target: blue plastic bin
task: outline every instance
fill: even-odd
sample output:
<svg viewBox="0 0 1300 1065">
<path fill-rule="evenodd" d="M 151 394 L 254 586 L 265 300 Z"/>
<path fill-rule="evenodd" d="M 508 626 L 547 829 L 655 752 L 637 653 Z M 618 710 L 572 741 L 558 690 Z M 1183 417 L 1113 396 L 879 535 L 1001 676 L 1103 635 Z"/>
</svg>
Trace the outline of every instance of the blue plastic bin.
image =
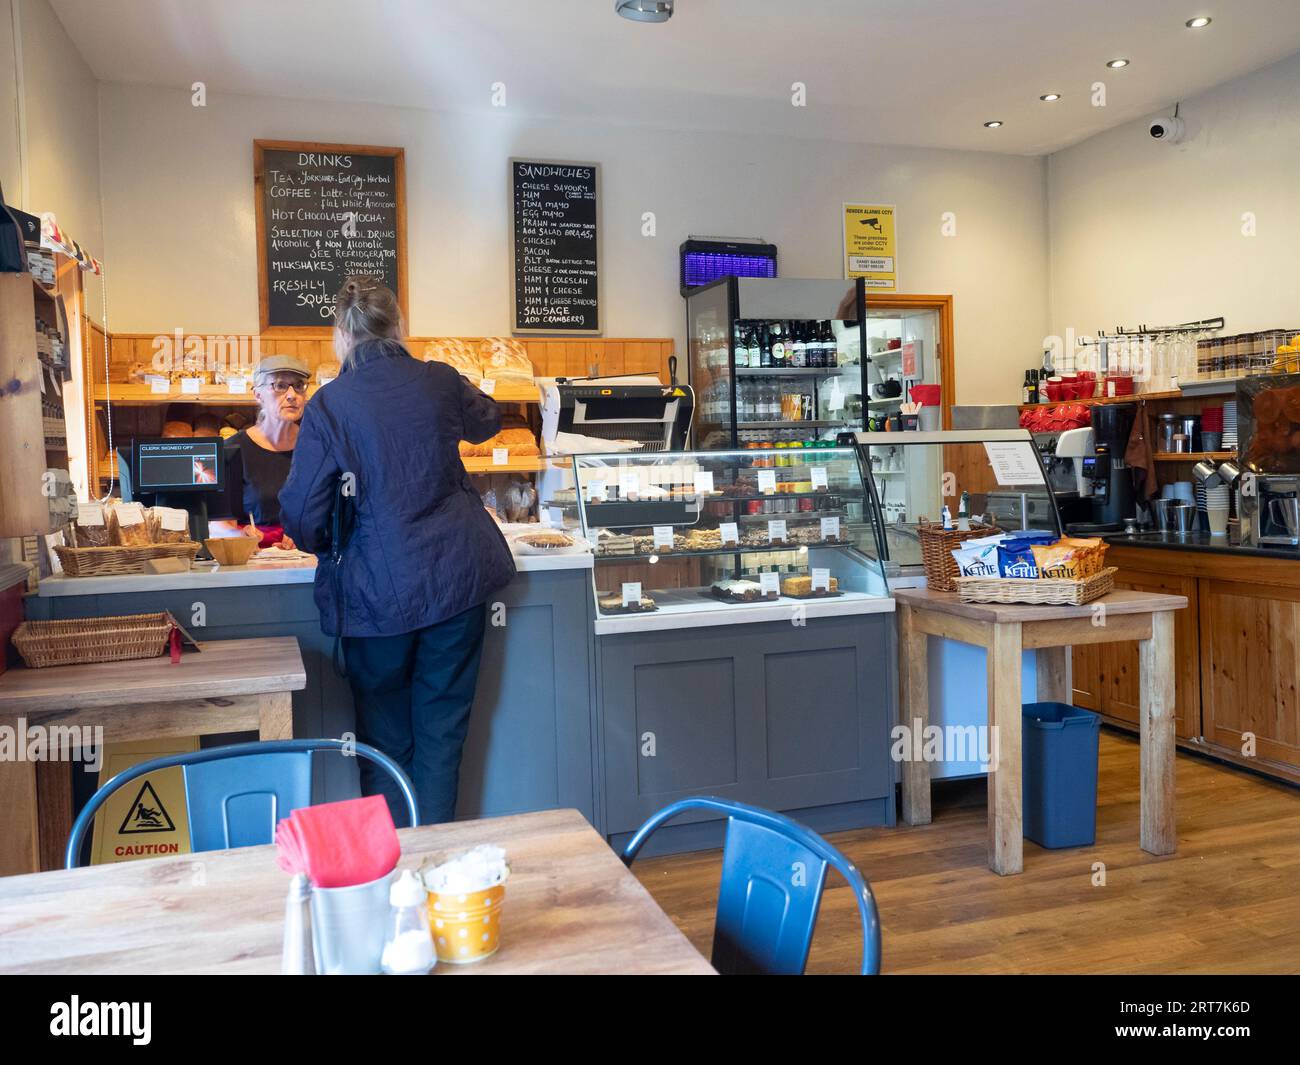
<svg viewBox="0 0 1300 1065">
<path fill-rule="evenodd" d="M 1023 836 L 1046 848 L 1063 848 L 1095 844 L 1098 765 L 1099 716 L 1089 710 L 1058 702 L 1042 702 L 1022 705 Z"/>
</svg>

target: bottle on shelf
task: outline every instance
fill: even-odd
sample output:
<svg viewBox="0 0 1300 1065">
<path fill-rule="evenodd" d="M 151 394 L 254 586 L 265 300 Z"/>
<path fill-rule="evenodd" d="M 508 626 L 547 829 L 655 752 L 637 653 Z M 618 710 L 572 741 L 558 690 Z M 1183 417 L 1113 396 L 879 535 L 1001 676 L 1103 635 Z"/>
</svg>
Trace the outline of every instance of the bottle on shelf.
<svg viewBox="0 0 1300 1065">
<path fill-rule="evenodd" d="M 772 368 L 782 368 L 786 365 L 785 358 L 785 336 L 780 322 L 772 322 L 769 333 L 770 364 Z"/>
<path fill-rule="evenodd" d="M 760 323 L 757 330 L 757 334 L 760 352 L 760 366 L 766 368 L 772 366 L 772 357 L 770 331 L 766 323 Z"/>
<path fill-rule="evenodd" d="M 1038 393 L 1039 383 L 1037 370 L 1032 368 L 1026 370 L 1022 388 L 1022 404 L 1034 404 L 1038 402 Z"/>
<path fill-rule="evenodd" d="M 805 368 L 807 364 L 807 339 L 805 329 L 805 323 L 796 321 L 791 324 L 791 366 L 795 368 Z"/>
</svg>

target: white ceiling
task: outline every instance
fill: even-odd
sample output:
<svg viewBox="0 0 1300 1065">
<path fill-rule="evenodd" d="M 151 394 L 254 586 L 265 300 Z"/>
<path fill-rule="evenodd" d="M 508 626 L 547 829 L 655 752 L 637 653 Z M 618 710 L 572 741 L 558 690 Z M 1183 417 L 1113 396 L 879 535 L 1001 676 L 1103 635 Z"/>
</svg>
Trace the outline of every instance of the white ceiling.
<svg viewBox="0 0 1300 1065">
<path fill-rule="evenodd" d="M 515 114 L 1032 154 L 1048 153 L 1300 51 L 1299 0 L 681 0 L 667 25 L 634 24 L 614 15 L 613 0 L 50 0 L 76 45 L 100 80 L 184 87 L 199 79 L 213 92 L 366 102 L 463 112 L 490 112 L 492 83 L 505 83 L 507 107 Z M 1183 25 L 1196 14 L 1214 17 L 1210 28 L 1192 32 Z M 791 107 L 791 84 L 807 86 L 807 106 Z M 1091 106 L 1092 85 L 1106 84 L 1107 107 Z M 1127 70 L 1107 70 L 1104 61 L 1119 56 L 1133 60 Z M 1058 91 L 1064 99 L 1049 106 L 1037 98 Z M 1006 122 L 998 131 L 982 127 L 991 118 Z"/>
</svg>

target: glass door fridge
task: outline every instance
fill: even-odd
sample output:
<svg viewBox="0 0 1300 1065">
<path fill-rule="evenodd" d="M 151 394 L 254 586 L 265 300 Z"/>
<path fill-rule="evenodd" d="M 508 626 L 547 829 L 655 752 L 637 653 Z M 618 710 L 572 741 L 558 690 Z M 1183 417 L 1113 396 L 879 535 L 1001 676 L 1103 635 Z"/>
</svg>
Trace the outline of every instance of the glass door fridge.
<svg viewBox="0 0 1300 1065">
<path fill-rule="evenodd" d="M 693 290 L 686 298 L 690 381 L 696 392 L 696 447 L 706 450 L 760 447 L 799 447 L 865 428 L 869 378 L 865 291 L 862 280 L 730 278 Z"/>
</svg>

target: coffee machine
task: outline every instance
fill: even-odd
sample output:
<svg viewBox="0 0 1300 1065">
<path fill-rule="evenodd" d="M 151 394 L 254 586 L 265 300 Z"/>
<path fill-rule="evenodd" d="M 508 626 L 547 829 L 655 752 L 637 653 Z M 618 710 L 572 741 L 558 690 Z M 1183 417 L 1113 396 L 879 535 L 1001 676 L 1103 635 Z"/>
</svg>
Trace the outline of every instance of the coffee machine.
<svg viewBox="0 0 1300 1065">
<path fill-rule="evenodd" d="M 1124 459 L 1136 412 L 1135 404 L 1096 404 L 1091 409 L 1092 453 L 1080 457 L 1080 474 L 1087 487 L 1086 495 L 1091 501 L 1091 521 L 1068 523 L 1067 532 L 1087 535 L 1122 531 L 1125 520 L 1135 517 L 1135 500 L 1131 471 Z"/>
<path fill-rule="evenodd" d="M 1238 501 L 1242 542 L 1254 546 L 1300 546 L 1300 475 L 1288 474 L 1244 474 L 1238 488 Z"/>
</svg>

